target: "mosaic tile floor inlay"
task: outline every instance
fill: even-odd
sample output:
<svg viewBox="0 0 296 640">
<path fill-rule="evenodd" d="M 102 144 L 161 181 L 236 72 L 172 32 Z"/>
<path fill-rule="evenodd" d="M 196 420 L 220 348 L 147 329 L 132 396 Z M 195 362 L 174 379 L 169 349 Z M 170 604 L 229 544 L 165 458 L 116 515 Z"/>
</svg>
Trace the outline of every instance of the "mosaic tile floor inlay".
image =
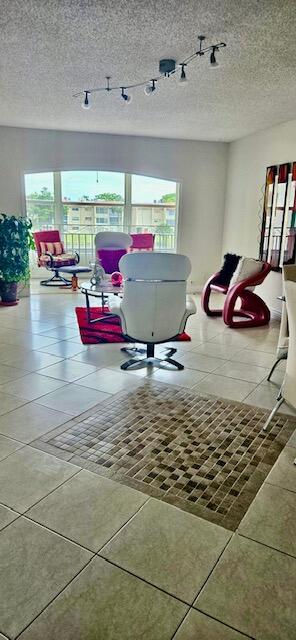
<svg viewBox="0 0 296 640">
<path fill-rule="evenodd" d="M 94 471 L 176 505 L 185 510 L 232 529 L 236 528 L 261 485 L 296 426 L 294 418 L 279 413 L 273 421 L 271 430 L 266 434 L 261 430 L 268 413 L 262 409 L 231 401 L 203 395 L 177 387 L 149 381 L 135 391 L 118 394 L 44 436 L 34 444 L 41 448 Z"/>
</svg>

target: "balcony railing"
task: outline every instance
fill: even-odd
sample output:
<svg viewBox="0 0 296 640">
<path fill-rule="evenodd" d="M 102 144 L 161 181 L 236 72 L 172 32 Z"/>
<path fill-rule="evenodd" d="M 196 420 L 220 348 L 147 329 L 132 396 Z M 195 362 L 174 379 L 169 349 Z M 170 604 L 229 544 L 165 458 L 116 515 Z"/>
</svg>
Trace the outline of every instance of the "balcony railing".
<svg viewBox="0 0 296 640">
<path fill-rule="evenodd" d="M 171 233 L 168 229 L 163 232 L 157 227 L 136 225 L 138 226 L 131 226 L 127 229 L 124 225 L 83 225 L 77 225 L 78 228 L 73 229 L 74 225 L 49 225 L 43 224 L 38 227 L 39 232 L 41 230 L 59 229 L 66 248 L 68 252 L 77 252 L 80 256 L 80 261 L 82 265 L 87 265 L 95 260 L 95 237 L 98 232 L 107 231 L 117 231 L 131 233 L 155 233 L 155 243 L 154 247 L 156 251 L 173 252 L 176 250 L 176 243 L 175 228 L 171 226 Z M 34 251 L 31 254 L 31 273 L 34 277 L 38 272 L 36 269 L 36 255 Z"/>
</svg>

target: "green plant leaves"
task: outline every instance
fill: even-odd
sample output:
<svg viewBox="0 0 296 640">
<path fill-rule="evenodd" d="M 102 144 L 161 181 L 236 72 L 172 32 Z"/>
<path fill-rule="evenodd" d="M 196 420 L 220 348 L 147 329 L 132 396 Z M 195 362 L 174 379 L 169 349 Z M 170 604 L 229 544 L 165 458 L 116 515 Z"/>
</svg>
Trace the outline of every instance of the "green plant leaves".
<svg viewBox="0 0 296 640">
<path fill-rule="evenodd" d="M 32 221 L 24 217 L 18 217 L 14 215 L 10 216 L 4 213 L 0 213 L 0 279 L 6 282 L 12 282 L 27 281 L 29 278 L 29 250 L 34 248 L 34 242 L 31 230 L 32 226 Z"/>
</svg>

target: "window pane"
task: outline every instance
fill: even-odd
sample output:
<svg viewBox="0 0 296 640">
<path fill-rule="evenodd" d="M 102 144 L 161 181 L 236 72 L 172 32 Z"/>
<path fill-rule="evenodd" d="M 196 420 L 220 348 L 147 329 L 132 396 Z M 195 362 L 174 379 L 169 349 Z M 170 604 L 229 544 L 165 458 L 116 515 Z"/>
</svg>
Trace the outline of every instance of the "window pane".
<svg viewBox="0 0 296 640">
<path fill-rule="evenodd" d="M 75 226 L 79 225 L 81 229 L 81 233 L 85 233 L 87 227 L 95 227 L 98 225 L 104 225 L 110 227 L 114 227 L 114 231 L 121 230 L 123 223 L 123 206 L 96 206 L 95 204 L 91 204 L 76 206 L 78 205 L 73 206 L 64 204 L 63 206 L 66 223 L 69 231 L 74 223 Z"/>
<path fill-rule="evenodd" d="M 35 230 L 39 229 L 54 228 L 54 186 L 53 173 L 25 174 L 25 182 L 26 204 L 27 216 L 31 219 Z"/>
<path fill-rule="evenodd" d="M 155 249 L 160 250 L 174 250 L 176 247 L 176 231 L 175 227 L 176 217 L 176 209 L 173 203 L 169 206 L 132 206 L 132 233 L 151 233 L 155 234 Z"/>
<path fill-rule="evenodd" d="M 111 202 L 115 201 L 124 202 L 124 174 L 112 172 L 92 171 L 65 171 L 61 173 L 62 196 L 63 202 L 85 202 L 106 201 Z"/>
<path fill-rule="evenodd" d="M 132 203 L 137 204 L 149 204 L 171 202 L 176 202 L 176 182 L 149 177 L 146 176 L 132 175 Z"/>
</svg>

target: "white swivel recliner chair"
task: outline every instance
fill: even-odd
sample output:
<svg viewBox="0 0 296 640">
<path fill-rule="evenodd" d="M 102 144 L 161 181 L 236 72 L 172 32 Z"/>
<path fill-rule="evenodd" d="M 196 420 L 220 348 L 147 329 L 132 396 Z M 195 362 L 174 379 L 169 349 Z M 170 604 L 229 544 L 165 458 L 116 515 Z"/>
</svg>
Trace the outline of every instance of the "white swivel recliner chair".
<svg viewBox="0 0 296 640">
<path fill-rule="evenodd" d="M 192 314 L 196 314 L 196 307 L 192 298 L 186 296 L 186 282 L 191 270 L 190 260 L 184 255 L 150 252 L 144 252 L 127 254 L 120 259 L 119 268 L 125 279 L 123 299 L 110 300 L 110 311 L 120 317 L 123 333 L 132 341 L 146 344 L 145 356 L 141 358 L 134 358 L 122 364 L 121 368 L 125 370 L 142 361 L 148 365 L 167 363 L 181 369 L 185 367 L 171 358 L 177 349 L 172 349 L 162 358 L 154 358 L 155 344 L 168 342 L 184 331 L 187 319 Z M 135 349 L 135 354 L 142 352 Z M 127 348 L 125 352 L 134 351 Z"/>
</svg>

